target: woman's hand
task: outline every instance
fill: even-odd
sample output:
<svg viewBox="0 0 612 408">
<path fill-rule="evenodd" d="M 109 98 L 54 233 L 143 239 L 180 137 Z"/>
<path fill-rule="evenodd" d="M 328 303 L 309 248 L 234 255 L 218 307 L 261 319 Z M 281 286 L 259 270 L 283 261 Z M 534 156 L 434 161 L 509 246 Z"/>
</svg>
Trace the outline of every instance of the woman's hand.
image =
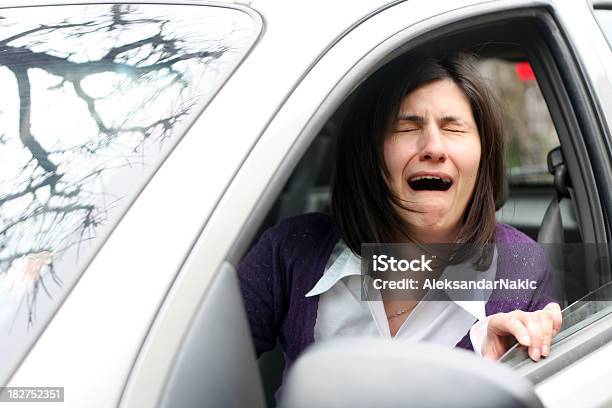
<svg viewBox="0 0 612 408">
<path fill-rule="evenodd" d="M 491 359 L 496 360 L 506 352 L 512 343 L 513 337 L 522 345 L 528 347 L 529 356 L 536 362 L 543 356 L 549 356 L 552 338 L 561 330 L 562 318 L 560 306 L 555 303 L 549 303 L 544 309 L 531 312 L 526 312 L 518 310 L 507 313 L 499 313 L 488 317 L 487 332 L 481 351 L 483 356 Z"/>
</svg>

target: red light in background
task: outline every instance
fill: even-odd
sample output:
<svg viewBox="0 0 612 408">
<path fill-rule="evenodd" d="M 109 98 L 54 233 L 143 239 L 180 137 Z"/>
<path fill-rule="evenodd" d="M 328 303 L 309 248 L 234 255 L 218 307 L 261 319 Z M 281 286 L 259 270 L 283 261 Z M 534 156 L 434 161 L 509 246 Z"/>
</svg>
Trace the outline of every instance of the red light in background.
<svg viewBox="0 0 612 408">
<path fill-rule="evenodd" d="M 519 62 L 515 64 L 515 71 L 519 79 L 523 81 L 530 81 L 535 80 L 535 76 L 529 62 L 523 61 L 525 62 Z"/>
</svg>

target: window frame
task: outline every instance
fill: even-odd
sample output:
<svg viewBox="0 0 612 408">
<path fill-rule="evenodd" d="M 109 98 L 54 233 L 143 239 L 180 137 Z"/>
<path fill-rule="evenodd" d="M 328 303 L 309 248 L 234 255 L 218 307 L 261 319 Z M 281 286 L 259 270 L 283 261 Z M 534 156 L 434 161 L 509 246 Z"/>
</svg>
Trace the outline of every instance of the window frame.
<svg viewBox="0 0 612 408">
<path fill-rule="evenodd" d="M 609 134 L 598 102 L 575 50 L 565 36 L 561 25 L 550 9 L 534 6 L 484 13 L 457 21 L 400 42 L 396 47 L 391 49 L 365 72 L 360 73 L 363 78 L 399 54 L 466 29 L 483 30 L 489 25 L 502 21 L 532 19 L 544 29 L 534 37 L 525 37 L 522 45 L 527 53 L 556 129 L 569 171 L 573 176 L 578 221 L 584 242 L 608 243 L 612 229 L 605 211 L 612 207 L 612 200 L 605 188 L 606 184 L 603 154 L 609 154 L 606 147 L 598 153 L 593 146 L 604 146 Z M 334 95 L 334 101 L 325 101 L 316 111 L 313 118 L 285 158 L 276 175 L 260 198 L 255 210 L 251 213 L 241 238 L 236 241 L 228 257 L 232 263 L 237 264 L 255 232 L 255 227 L 260 225 L 268 211 L 279 196 L 281 190 L 302 154 L 306 151 L 329 117 L 339 108 L 347 93 L 342 96 Z M 562 367 L 557 364 L 545 360 L 538 363 L 540 373 L 546 372 L 552 375 Z M 571 360 L 575 361 L 594 351 L 595 347 L 581 347 L 571 352 Z M 588 289 L 596 289 L 606 280 L 606 276 L 588 276 Z M 566 340 L 575 344 L 574 336 L 585 337 L 581 334 L 588 326 Z M 608 339 L 608 330 L 596 338 L 601 341 Z M 592 345 L 596 344 L 595 340 L 588 343 Z"/>
</svg>

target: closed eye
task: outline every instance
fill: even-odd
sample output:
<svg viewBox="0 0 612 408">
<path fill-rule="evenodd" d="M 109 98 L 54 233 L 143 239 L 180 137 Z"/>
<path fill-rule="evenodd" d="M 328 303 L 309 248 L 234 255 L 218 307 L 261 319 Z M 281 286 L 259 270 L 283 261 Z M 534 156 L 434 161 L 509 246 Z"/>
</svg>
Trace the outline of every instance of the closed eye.
<svg viewBox="0 0 612 408">
<path fill-rule="evenodd" d="M 467 130 L 452 128 L 444 128 L 445 131 L 453 132 L 458 133 L 465 133 L 466 131 Z"/>
<path fill-rule="evenodd" d="M 410 128 L 406 129 L 399 129 L 395 131 L 398 133 L 406 133 L 414 131 L 419 130 L 418 128 Z"/>
</svg>

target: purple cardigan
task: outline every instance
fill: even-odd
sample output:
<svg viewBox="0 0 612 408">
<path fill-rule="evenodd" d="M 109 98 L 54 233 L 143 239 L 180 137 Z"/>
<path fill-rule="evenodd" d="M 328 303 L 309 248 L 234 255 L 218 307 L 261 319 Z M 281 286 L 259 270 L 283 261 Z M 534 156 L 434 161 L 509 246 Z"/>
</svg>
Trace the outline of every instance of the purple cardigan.
<svg viewBox="0 0 612 408">
<path fill-rule="evenodd" d="M 239 265 L 238 270 L 239 280 L 257 356 L 272 349 L 279 337 L 289 363 L 293 362 L 302 351 L 314 341 L 314 330 L 319 296 L 304 297 L 322 276 L 328 259 L 341 236 L 330 215 L 320 213 L 311 213 L 285 219 L 263 233 L 261 238 Z M 528 278 L 538 280 L 537 294 L 532 291 L 522 291 L 520 296 L 510 299 L 500 298 L 500 293 L 494 291 L 485 307 L 486 315 L 517 310 L 532 311 L 541 309 L 550 302 L 555 301 L 553 297 L 554 278 L 552 270 L 544 253 L 528 236 L 508 225 L 498 224 L 496 228 L 496 240 L 498 244 L 497 278 L 520 279 Z M 468 331 L 455 347 L 473 350 Z"/>
</svg>

